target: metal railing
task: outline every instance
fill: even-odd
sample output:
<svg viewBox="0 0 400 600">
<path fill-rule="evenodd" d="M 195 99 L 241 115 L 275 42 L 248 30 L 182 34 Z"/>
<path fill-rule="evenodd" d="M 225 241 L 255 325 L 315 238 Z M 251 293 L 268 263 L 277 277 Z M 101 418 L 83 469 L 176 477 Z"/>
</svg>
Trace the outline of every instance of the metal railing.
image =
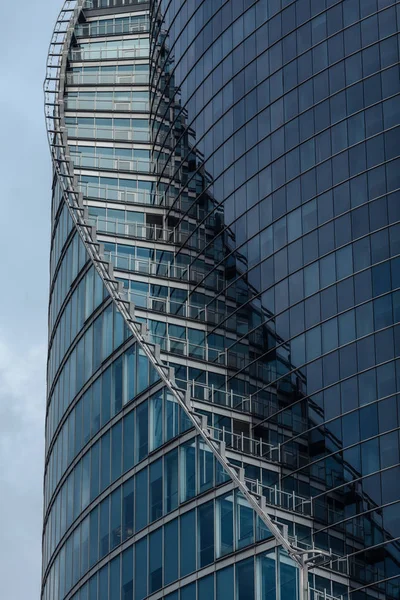
<svg viewBox="0 0 400 600">
<path fill-rule="evenodd" d="M 270 461 L 270 462 L 279 463 L 279 449 L 278 447 L 266 442 L 260 438 L 254 438 L 246 436 L 242 433 L 235 433 L 225 428 L 209 427 L 209 428 L 213 435 L 214 439 L 224 442 L 227 448 L 242 453 L 247 454 Z"/>
<path fill-rule="evenodd" d="M 170 263 L 153 261 L 149 259 L 141 259 L 130 255 L 107 251 L 104 252 L 105 258 L 113 264 L 115 268 L 139 273 L 152 276 L 157 276 L 178 279 L 189 280 L 189 275 L 188 269 L 186 266 L 174 265 Z"/>
<path fill-rule="evenodd" d="M 106 251 L 105 258 L 113 264 L 116 269 L 122 269 L 152 276 L 178 279 L 196 284 L 202 282 L 205 276 L 204 271 L 183 265 L 176 265 L 165 262 L 159 262 L 146 259 L 140 259 L 130 255 Z M 213 284 L 220 290 L 223 284 L 223 277 L 222 273 L 216 272 Z"/>
<path fill-rule="evenodd" d="M 148 173 L 151 167 L 151 163 L 150 160 L 142 159 L 135 159 L 116 157 L 100 156 L 96 156 L 81 154 L 76 154 L 72 153 L 73 147 L 70 147 L 71 153 L 71 158 L 75 167 L 82 168 L 90 168 L 120 171 L 128 171 Z"/>
<path fill-rule="evenodd" d="M 91 98 L 77 98 L 69 96 L 65 97 L 66 110 L 84 110 L 110 112 L 149 112 L 149 102 L 146 100 L 127 100 L 105 99 L 95 97 Z"/>
<path fill-rule="evenodd" d="M 150 192 L 143 190 L 138 190 L 122 189 L 116 185 L 114 186 L 79 182 L 79 190 L 85 197 L 89 198 L 106 200 L 136 204 L 134 203 L 145 204 L 169 208 L 173 207 L 173 211 L 179 212 L 182 209 L 180 200 L 177 202 L 175 197 L 170 194 L 166 194 L 155 192 Z M 187 234 L 184 235 L 189 235 L 189 231 Z"/>
<path fill-rule="evenodd" d="M 207 320 L 206 309 L 202 306 L 191 304 L 187 301 L 183 302 L 157 296 L 152 296 L 148 294 L 141 294 L 138 292 L 129 290 L 125 290 L 126 297 L 139 308 L 147 309 L 154 311 L 202 321 L 203 322 Z"/>
<path fill-rule="evenodd" d="M 83 5 L 83 9 L 104 8 L 104 2 L 100 2 L 100 0 L 84 0 Z M 132 0 L 124 2 L 127 5 L 132 5 L 144 3 L 148 2 L 148 0 Z"/>
<path fill-rule="evenodd" d="M 73 153 L 74 146 L 70 146 L 71 158 L 75 167 L 82 168 L 91 168 L 116 171 L 128 171 L 146 173 L 150 174 L 159 173 L 160 168 L 158 164 L 151 163 L 151 160 L 120 157 L 116 156 L 94 156 L 90 154 L 77 154 Z M 167 165 L 166 169 L 163 172 L 163 174 L 171 174 L 171 165 Z"/>
<path fill-rule="evenodd" d="M 141 129 L 128 129 L 116 127 L 95 126 L 67 125 L 68 138 L 76 138 L 99 139 L 123 141 L 131 141 L 150 142 L 150 135 L 149 130 L 145 128 Z"/>
<path fill-rule="evenodd" d="M 231 390 L 223 390 L 215 387 L 214 385 L 208 386 L 195 380 L 189 381 L 177 379 L 177 384 L 181 383 L 183 388 L 190 390 L 191 397 L 197 400 L 209 402 L 213 404 L 216 404 L 230 408 L 234 408 L 236 404 L 244 405 L 244 401 L 248 398 L 244 396 L 236 393 Z"/>
<path fill-rule="evenodd" d="M 79 182 L 78 187 L 79 191 L 87 198 L 98 199 L 110 201 L 119 202 L 126 204 L 137 204 L 155 206 L 167 206 L 167 197 L 163 194 L 141 190 L 121 189 L 117 187 L 90 183 Z"/>
<path fill-rule="evenodd" d="M 149 31 L 150 22 L 148 18 L 144 17 L 136 22 L 130 22 L 114 20 L 111 22 L 102 23 L 101 21 L 98 22 L 78 24 L 75 28 L 75 33 L 76 37 L 96 37 L 112 35 L 118 35 L 136 33 L 144 33 Z"/>
<path fill-rule="evenodd" d="M 72 49 L 70 52 L 70 58 L 72 62 L 80 62 L 90 60 L 100 61 L 114 59 L 143 58 L 149 58 L 149 48 L 101 48 L 97 49 L 93 48 L 91 49 L 82 48 L 78 49 Z"/>
<path fill-rule="evenodd" d="M 71 86 L 88 85 L 148 85 L 149 81 L 149 74 L 140 72 L 136 73 L 135 72 L 122 74 L 117 72 L 111 73 L 104 73 L 100 72 L 96 73 L 78 72 L 74 73 L 70 71 L 67 75 L 67 84 Z"/>
<path fill-rule="evenodd" d="M 284 446 L 281 444 L 273 445 L 259 438 L 249 437 L 242 434 L 235 434 L 226 429 L 210 428 L 212 430 L 216 431 L 217 435 L 216 439 L 220 441 L 224 441 L 228 447 L 243 453 L 252 455 L 260 458 L 264 458 L 269 461 L 275 463 L 284 464 L 285 450 Z M 312 513 L 312 506 L 311 504 L 310 513 Z"/>
<path fill-rule="evenodd" d="M 213 347 L 207 344 L 196 344 L 192 342 L 187 338 L 176 338 L 172 336 L 159 336 L 150 332 L 149 336 L 151 341 L 155 344 L 159 344 L 162 352 L 167 352 L 205 361 L 220 364 L 224 364 L 224 355 L 220 353 L 219 349 Z"/>
<path fill-rule="evenodd" d="M 99 216 L 88 216 L 88 222 L 97 229 L 99 233 L 109 233 L 126 237 L 177 244 L 179 237 L 179 232 L 172 229 L 166 229 L 154 224 L 147 224 L 136 222 L 106 218 Z"/>
<path fill-rule="evenodd" d="M 337 597 L 335 597 L 327 593 L 326 590 L 322 591 L 314 588 L 309 588 L 310 594 L 310 600 L 343 600 L 343 596 L 341 595 Z"/>
<path fill-rule="evenodd" d="M 311 515 L 311 510 L 312 500 L 298 495 L 294 493 L 285 492 L 276 486 L 272 487 L 264 484 L 258 480 L 249 479 L 245 477 L 245 481 L 247 486 L 252 493 L 259 496 L 263 496 L 268 504 L 290 511 L 297 512 L 307 516 Z"/>
</svg>

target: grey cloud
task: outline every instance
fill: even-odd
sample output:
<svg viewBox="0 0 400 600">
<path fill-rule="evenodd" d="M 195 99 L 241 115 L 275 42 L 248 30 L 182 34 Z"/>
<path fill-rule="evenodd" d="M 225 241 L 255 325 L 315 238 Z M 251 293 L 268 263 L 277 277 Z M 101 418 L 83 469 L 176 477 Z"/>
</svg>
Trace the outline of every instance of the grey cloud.
<svg viewBox="0 0 400 600">
<path fill-rule="evenodd" d="M 42 85 L 49 39 L 62 0 L 21 0 L 17 2 L 0 2 L 0 19 L 3 25 L 0 40 L 1 87 L 0 102 L 0 128 L 2 140 L 0 151 L 0 192 L 1 218 L 0 253 L 2 264 L 0 286 L 0 598 L 6 600 L 38 600 L 40 596 L 42 505 L 44 446 L 45 375 L 46 361 L 51 167 L 44 126 Z"/>
</svg>

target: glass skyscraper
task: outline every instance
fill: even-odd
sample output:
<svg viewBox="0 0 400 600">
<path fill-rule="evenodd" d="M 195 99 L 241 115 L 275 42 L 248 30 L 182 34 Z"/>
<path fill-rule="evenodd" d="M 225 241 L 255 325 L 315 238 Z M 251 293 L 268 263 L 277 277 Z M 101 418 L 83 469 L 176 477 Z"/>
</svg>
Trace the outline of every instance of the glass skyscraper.
<svg viewBox="0 0 400 600">
<path fill-rule="evenodd" d="M 58 19 L 50 46 L 45 84 L 45 113 L 54 168 L 52 214 L 42 600 L 400 600 L 400 326 L 400 1 L 380 0 L 66 0 Z"/>
</svg>

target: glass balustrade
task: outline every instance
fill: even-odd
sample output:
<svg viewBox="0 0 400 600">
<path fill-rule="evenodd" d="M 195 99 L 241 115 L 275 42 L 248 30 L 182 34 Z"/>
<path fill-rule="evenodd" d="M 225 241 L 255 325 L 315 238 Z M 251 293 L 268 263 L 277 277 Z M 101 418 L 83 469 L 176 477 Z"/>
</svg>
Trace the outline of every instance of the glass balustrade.
<svg viewBox="0 0 400 600">
<path fill-rule="evenodd" d="M 113 201 L 121 203 L 162 206 L 170 206 L 169 202 L 172 202 L 166 195 L 139 189 L 125 189 L 114 186 L 110 186 L 92 183 L 79 182 L 78 187 L 79 191 L 87 198 Z"/>
<path fill-rule="evenodd" d="M 150 142 L 150 137 L 149 130 L 144 128 L 142 129 L 127 129 L 116 127 L 95 126 L 69 125 L 67 127 L 68 137 L 73 138 L 101 139 L 110 140 L 144 142 Z"/>
<path fill-rule="evenodd" d="M 66 110 L 84 110 L 110 112 L 149 112 L 149 102 L 146 100 L 120 100 L 111 98 L 107 99 L 92 97 L 93 98 L 77 97 L 72 97 L 70 96 L 66 98 Z"/>
<path fill-rule="evenodd" d="M 105 73 L 100 72 L 94 73 L 78 72 L 74 73 L 70 71 L 67 75 L 67 84 L 70 85 L 117 85 L 149 85 L 149 73 L 123 73 L 115 72 Z"/>
<path fill-rule="evenodd" d="M 84 48 L 70 50 L 70 60 L 73 62 L 91 61 L 92 60 L 100 61 L 114 59 L 141 58 L 149 58 L 149 48 L 101 48 L 97 49 L 93 48 L 88 49 Z"/>
<path fill-rule="evenodd" d="M 145 259 L 141 259 L 131 255 L 106 251 L 106 259 L 114 264 L 115 268 L 145 274 L 150 276 L 171 278 L 194 283 L 199 283 L 203 281 L 205 277 L 205 272 L 192 267 L 170 264 L 172 263 L 157 262 Z M 210 286 L 217 289 L 221 289 L 223 282 L 223 274 L 217 270 L 213 272 L 214 278 L 212 282 L 210 279 Z M 231 352 L 227 355 L 232 357 L 235 354 Z M 237 359 L 239 362 L 239 354 Z"/>
<path fill-rule="evenodd" d="M 100 21 L 78 24 L 75 28 L 75 33 L 76 37 L 95 37 L 112 35 L 116 35 L 136 33 L 143 33 L 149 31 L 149 19 L 146 15 L 142 17 L 134 19 L 116 19 L 108 20 L 104 22 Z"/>
<path fill-rule="evenodd" d="M 171 229 L 165 229 L 157 225 L 134 222 L 130 222 L 123 220 L 111 219 L 98 216 L 89 216 L 88 221 L 92 226 L 96 227 L 97 231 L 103 233 L 109 233 L 119 235 L 126 237 L 138 238 L 148 240 L 172 243 L 178 243 L 179 237 L 179 232 Z"/>
<path fill-rule="evenodd" d="M 101 156 L 95 156 L 80 154 L 70 154 L 75 167 L 82 168 L 90 168 L 120 171 L 128 171 L 148 173 L 150 169 L 151 164 L 149 160 L 141 159 L 135 159 Z"/>
</svg>

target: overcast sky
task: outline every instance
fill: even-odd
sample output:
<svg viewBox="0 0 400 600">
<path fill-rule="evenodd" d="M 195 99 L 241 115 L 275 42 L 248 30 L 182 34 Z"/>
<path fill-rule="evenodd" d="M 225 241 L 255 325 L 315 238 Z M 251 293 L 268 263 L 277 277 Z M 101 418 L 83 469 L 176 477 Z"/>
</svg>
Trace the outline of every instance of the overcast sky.
<svg viewBox="0 0 400 600">
<path fill-rule="evenodd" d="M 14 2 L 0 1 L 0 19 L 3 25 L 0 40 L 1 84 L 0 105 L 1 135 L 2 142 L 0 152 L 1 212 L 0 254 L 1 258 L 0 307 L 0 598 L 7 600 L 38 600 L 40 592 L 43 454 L 47 323 L 48 269 L 51 169 L 44 124 L 42 87 L 48 44 L 56 17 L 62 0 L 21 0 Z"/>
</svg>

